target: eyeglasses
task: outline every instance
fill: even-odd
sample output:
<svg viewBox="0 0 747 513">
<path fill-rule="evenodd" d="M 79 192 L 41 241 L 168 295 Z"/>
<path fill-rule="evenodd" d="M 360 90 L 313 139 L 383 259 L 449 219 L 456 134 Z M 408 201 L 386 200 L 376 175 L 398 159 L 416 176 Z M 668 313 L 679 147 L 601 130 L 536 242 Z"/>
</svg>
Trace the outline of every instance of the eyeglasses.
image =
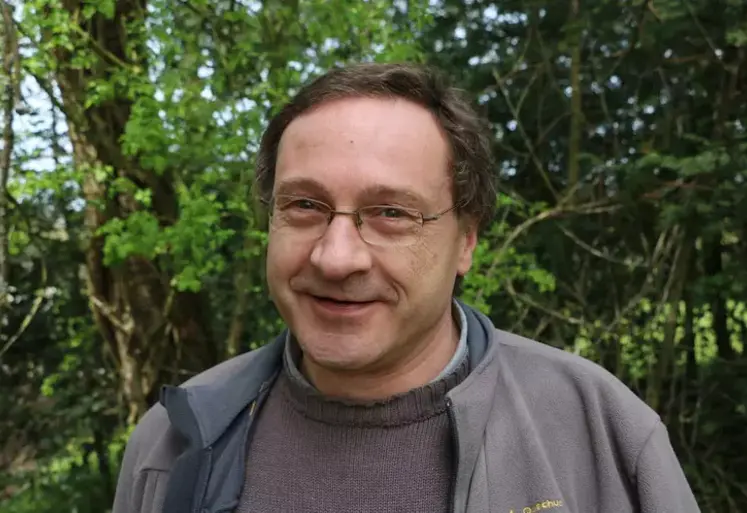
<svg viewBox="0 0 747 513">
<path fill-rule="evenodd" d="M 426 215 L 415 209 L 392 205 L 372 205 L 349 211 L 334 210 L 331 206 L 320 201 L 300 196 L 286 195 L 277 195 L 270 202 L 270 219 L 272 227 L 277 230 L 285 230 L 294 236 L 316 240 L 322 237 L 335 215 L 352 215 L 361 238 L 369 245 L 387 247 L 406 247 L 418 241 L 425 223 L 438 220 L 447 213 L 457 208 L 458 204 L 433 215 Z"/>
</svg>

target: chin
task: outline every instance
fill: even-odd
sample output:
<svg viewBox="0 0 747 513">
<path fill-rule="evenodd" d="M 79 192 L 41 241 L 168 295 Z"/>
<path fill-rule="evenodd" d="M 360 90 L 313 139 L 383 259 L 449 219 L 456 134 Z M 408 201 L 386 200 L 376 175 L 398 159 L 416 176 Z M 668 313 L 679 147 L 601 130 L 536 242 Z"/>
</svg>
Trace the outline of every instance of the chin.
<svg viewBox="0 0 747 513">
<path fill-rule="evenodd" d="M 381 358 L 382 349 L 380 345 L 381 339 L 379 334 L 374 340 L 371 335 L 365 336 L 349 333 L 332 333 L 328 331 L 322 332 L 310 333 L 303 331 L 295 335 L 304 354 L 315 364 L 326 369 L 340 371 L 357 371 L 373 365 Z"/>
</svg>

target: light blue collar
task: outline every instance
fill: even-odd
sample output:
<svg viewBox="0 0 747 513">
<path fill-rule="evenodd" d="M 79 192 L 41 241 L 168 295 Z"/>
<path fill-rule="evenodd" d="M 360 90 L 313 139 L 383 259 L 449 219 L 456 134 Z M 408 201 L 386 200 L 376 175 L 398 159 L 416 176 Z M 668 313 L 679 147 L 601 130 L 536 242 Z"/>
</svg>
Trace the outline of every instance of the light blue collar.
<svg viewBox="0 0 747 513">
<path fill-rule="evenodd" d="M 453 306 L 452 310 L 460 331 L 460 336 L 456 350 L 451 360 L 436 378 L 432 382 L 438 381 L 452 372 L 464 361 L 468 354 L 467 333 L 468 329 L 466 316 L 464 311 L 460 304 L 455 300 L 453 300 Z"/>
</svg>

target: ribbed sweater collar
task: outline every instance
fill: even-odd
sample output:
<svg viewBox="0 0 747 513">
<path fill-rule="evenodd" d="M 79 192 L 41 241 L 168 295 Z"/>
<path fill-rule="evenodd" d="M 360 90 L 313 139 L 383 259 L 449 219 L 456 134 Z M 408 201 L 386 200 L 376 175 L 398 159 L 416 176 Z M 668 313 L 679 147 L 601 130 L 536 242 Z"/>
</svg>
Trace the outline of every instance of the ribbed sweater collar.
<svg viewBox="0 0 747 513">
<path fill-rule="evenodd" d="M 296 358 L 284 358 L 283 371 L 278 379 L 278 385 L 283 396 L 293 408 L 304 416 L 313 420 L 329 424 L 343 425 L 351 427 L 394 427 L 418 422 L 446 412 L 446 396 L 449 391 L 463 381 L 469 373 L 469 363 L 465 354 L 462 361 L 455 367 L 452 372 L 428 384 L 385 399 L 373 401 L 356 401 L 327 397 L 323 395 L 308 382 L 299 371 Z M 288 351 L 286 355 L 293 355 L 294 351 Z"/>
</svg>

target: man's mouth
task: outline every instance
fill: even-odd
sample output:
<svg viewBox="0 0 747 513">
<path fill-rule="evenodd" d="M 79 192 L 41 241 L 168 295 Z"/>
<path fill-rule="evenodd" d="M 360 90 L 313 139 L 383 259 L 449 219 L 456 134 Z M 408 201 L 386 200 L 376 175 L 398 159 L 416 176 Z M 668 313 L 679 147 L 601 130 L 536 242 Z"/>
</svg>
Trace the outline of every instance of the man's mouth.
<svg viewBox="0 0 747 513">
<path fill-rule="evenodd" d="M 313 298 L 319 301 L 330 303 L 342 306 L 348 305 L 352 306 L 359 305 L 364 305 L 372 303 L 374 301 L 363 301 L 348 299 L 338 298 L 323 296 L 312 295 Z"/>
<path fill-rule="evenodd" d="M 334 318 L 339 318 L 362 315 L 375 305 L 377 301 L 363 301 L 337 297 L 310 295 L 316 310 L 320 315 L 327 316 Z"/>
</svg>

